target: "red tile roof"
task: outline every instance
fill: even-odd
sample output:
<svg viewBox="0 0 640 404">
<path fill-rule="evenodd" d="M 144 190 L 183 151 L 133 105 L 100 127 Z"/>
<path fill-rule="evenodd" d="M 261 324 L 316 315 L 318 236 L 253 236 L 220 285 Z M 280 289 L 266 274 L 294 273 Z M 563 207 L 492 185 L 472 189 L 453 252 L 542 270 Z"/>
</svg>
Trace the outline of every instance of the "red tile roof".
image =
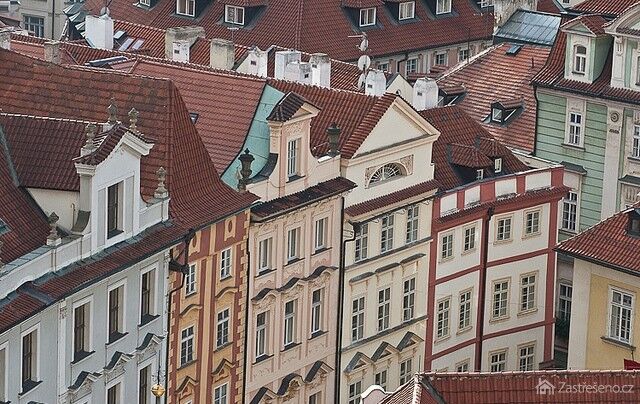
<svg viewBox="0 0 640 404">
<path fill-rule="evenodd" d="M 640 261 L 639 257 L 640 247 L 640 238 L 628 234 L 627 231 L 633 208 L 618 213 L 581 233 L 559 244 L 557 248 L 562 253 L 582 259 L 596 262 L 605 266 L 619 268 L 636 272 L 640 275 Z"/>
<path fill-rule="evenodd" d="M 442 133 L 433 146 L 432 160 L 435 165 L 434 177 L 440 184 L 443 190 L 451 189 L 465 184 L 466 182 L 453 165 L 453 161 L 461 160 L 465 156 L 450 156 L 451 151 L 449 145 L 456 144 L 475 148 L 478 154 L 490 157 L 502 157 L 503 161 L 502 166 L 504 173 L 513 173 L 523 171 L 528 168 L 504 146 L 494 140 L 493 136 L 478 122 L 457 105 L 424 110 L 419 113 Z"/>
<path fill-rule="evenodd" d="M 614 16 L 618 16 L 624 12 L 628 8 L 632 6 L 638 2 L 638 0 L 587 0 L 572 8 L 572 10 L 597 14 L 604 14 Z"/>
<path fill-rule="evenodd" d="M 602 16 L 598 15 L 583 15 L 576 18 L 561 25 L 560 30 L 565 29 L 576 24 L 580 23 L 590 30 L 593 34 L 598 36 L 606 34 L 603 27 L 608 22 Z"/>
<path fill-rule="evenodd" d="M 419 374 L 395 392 L 381 401 L 380 404 L 433 404 L 441 402 L 452 404 L 550 403 L 564 402 L 579 403 L 636 403 L 640 401 L 640 390 L 638 386 L 640 379 L 640 371 L 604 370 L 593 371 L 585 370 L 484 373 L 429 373 Z M 614 392 L 613 386 L 633 386 L 628 393 Z M 538 394 L 539 383 L 544 383 L 544 387 L 548 388 L 547 394 Z M 602 392 L 588 390 L 592 386 L 609 386 L 608 388 L 602 387 Z"/>
<path fill-rule="evenodd" d="M 106 159 L 113 151 L 120 141 L 125 135 L 127 133 L 137 137 L 147 143 L 152 143 L 152 141 L 146 138 L 140 133 L 135 133 L 129 130 L 123 124 L 118 124 L 111 129 L 103 133 L 98 133 L 92 143 L 95 149 L 91 152 L 85 155 L 74 158 L 74 162 L 84 164 L 97 165 Z"/>
<path fill-rule="evenodd" d="M 360 31 L 349 18 L 345 10 L 337 0 L 318 0 L 314 1 L 292 0 L 271 0 L 248 26 L 233 33 L 235 42 L 247 45 L 256 45 L 264 49 L 274 44 L 312 52 L 324 52 L 337 59 L 351 61 L 357 59 L 361 53 L 356 47 L 360 39 L 347 37 Z M 377 27 L 366 29 L 369 39 L 371 56 L 390 55 L 483 39 L 491 38 L 493 27 L 491 14 L 482 15 L 479 9 L 468 0 L 452 0 L 453 13 L 436 18 L 425 2 L 416 2 L 416 21 L 408 24 L 399 24 L 379 5 Z M 175 16 L 175 0 L 159 0 L 150 11 L 139 7 L 127 0 L 112 0 L 109 5 L 110 13 L 113 18 L 165 29 L 178 26 L 201 25 L 205 29 L 207 38 L 221 38 L 230 39 L 231 35 L 226 24 L 221 23 L 224 11 L 224 3 L 219 1 L 211 2 L 196 19 Z M 89 0 L 84 4 L 88 11 L 96 15 L 104 5 L 103 0 Z"/>
<path fill-rule="evenodd" d="M 295 93 L 289 92 L 278 102 L 267 118 L 268 121 L 285 122 L 292 118 L 298 111 L 307 101 Z"/>
<path fill-rule="evenodd" d="M 388 194 L 366 201 L 350 206 L 345 209 L 345 214 L 352 217 L 356 217 L 380 209 L 408 200 L 435 190 L 438 188 L 438 183 L 434 180 L 423 182 L 398 191 Z"/>
<path fill-rule="evenodd" d="M 559 4 L 558 0 L 539 0 L 538 3 L 537 7 L 537 11 L 544 12 L 552 14 L 558 14 L 563 11 L 564 11 L 562 5 Z"/>
<path fill-rule="evenodd" d="M 536 115 L 537 106 L 534 89 L 530 81 L 543 67 L 550 51 L 549 47 L 541 47 L 530 45 L 524 45 L 516 55 L 509 55 L 505 52 L 512 46 L 507 43 L 499 45 L 472 59 L 470 63 L 453 68 L 438 80 L 438 84 L 446 88 L 454 88 L 459 90 L 462 85 L 466 90 L 466 95 L 457 104 L 479 122 L 482 122 L 482 126 L 504 144 L 528 152 L 532 152 L 534 148 Z M 508 100 L 516 100 L 522 103 L 522 112 L 503 125 L 485 122 L 491 111 L 491 104 L 493 100 Z"/>
<path fill-rule="evenodd" d="M 171 194 L 170 210 L 173 220 L 194 227 L 217 220 L 226 215 L 247 207 L 256 197 L 248 193 L 238 194 L 220 180 L 196 129 L 192 123 L 186 106 L 175 85 L 170 80 L 141 77 L 104 70 L 73 67 L 64 67 L 40 61 L 5 50 L 0 50 L 0 97 L 3 101 L 3 111 L 38 115 L 44 111 L 54 116 L 103 122 L 107 118 L 106 109 L 112 96 L 119 108 L 119 117 L 123 120 L 126 112 L 134 106 L 139 112 L 138 127 L 141 132 L 155 139 L 155 145 L 150 154 L 142 159 L 141 170 L 142 177 L 141 188 L 143 197 L 150 199 L 157 185 L 156 170 L 163 165 L 167 171 L 167 186 Z"/>
</svg>

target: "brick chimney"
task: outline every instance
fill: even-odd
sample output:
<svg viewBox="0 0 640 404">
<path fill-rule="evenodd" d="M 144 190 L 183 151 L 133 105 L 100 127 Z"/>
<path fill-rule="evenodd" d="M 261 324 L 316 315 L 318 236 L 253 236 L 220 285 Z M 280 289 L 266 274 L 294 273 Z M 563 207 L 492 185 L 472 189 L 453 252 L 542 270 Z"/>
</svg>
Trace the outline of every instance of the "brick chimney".
<svg viewBox="0 0 640 404">
<path fill-rule="evenodd" d="M 367 73 L 365 80 L 365 95 L 383 96 L 386 91 L 386 77 L 383 71 L 379 70 L 372 70 Z"/>
<path fill-rule="evenodd" d="M 218 69 L 232 70 L 235 63 L 235 47 L 234 42 L 222 39 L 215 38 L 211 40 L 210 51 L 210 67 Z"/>
<path fill-rule="evenodd" d="M 301 62 L 301 52 L 294 50 L 285 50 L 283 51 L 277 51 L 275 55 L 275 70 L 274 75 L 276 79 L 285 79 L 285 70 L 287 65 L 293 62 Z"/>
<path fill-rule="evenodd" d="M 98 17 L 87 15 L 85 19 L 85 37 L 91 46 L 95 48 L 112 50 L 113 48 L 114 23 L 107 13 L 103 15 Z"/>
<path fill-rule="evenodd" d="M 419 111 L 434 108 L 438 105 L 439 90 L 436 81 L 430 78 L 418 78 L 413 87 L 413 95 L 412 104 L 415 109 Z"/>
<path fill-rule="evenodd" d="M 311 79 L 312 84 L 322 87 L 330 88 L 331 72 L 331 60 L 328 55 L 321 53 L 315 53 L 311 55 L 309 63 L 311 64 Z"/>
<path fill-rule="evenodd" d="M 3 49 L 10 50 L 11 40 L 11 32 L 7 30 L 8 31 L 0 31 L 0 49 Z"/>
<path fill-rule="evenodd" d="M 44 57 L 46 61 L 56 64 L 61 64 L 60 46 L 62 44 L 58 41 L 48 41 L 44 43 Z"/>
<path fill-rule="evenodd" d="M 204 28 L 196 26 L 191 26 L 187 27 L 176 27 L 167 29 L 165 33 L 165 59 L 174 60 L 189 62 L 189 56 L 188 49 L 200 38 L 205 38 L 205 32 Z M 176 53 L 176 48 L 180 52 Z"/>
</svg>

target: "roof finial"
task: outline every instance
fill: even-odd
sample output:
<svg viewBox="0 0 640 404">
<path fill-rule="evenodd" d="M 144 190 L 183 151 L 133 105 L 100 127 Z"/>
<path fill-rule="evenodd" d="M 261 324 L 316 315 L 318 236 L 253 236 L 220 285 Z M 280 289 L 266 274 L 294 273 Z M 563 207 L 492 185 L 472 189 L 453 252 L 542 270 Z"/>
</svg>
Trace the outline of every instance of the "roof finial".
<svg viewBox="0 0 640 404">
<path fill-rule="evenodd" d="M 107 107 L 108 115 L 108 119 L 107 123 L 110 125 L 115 125 L 117 122 L 117 107 L 115 103 L 115 98 L 111 97 L 110 101 L 110 105 Z"/>
<path fill-rule="evenodd" d="M 168 196 L 168 191 L 165 186 L 166 174 L 166 170 L 165 168 L 161 166 L 156 172 L 156 173 L 158 177 L 158 185 L 154 193 L 154 197 L 158 199 L 166 199 Z"/>
<path fill-rule="evenodd" d="M 128 115 L 130 120 L 130 123 L 129 130 L 134 133 L 138 133 L 137 125 L 138 115 L 139 115 L 138 111 L 134 108 L 133 108 L 129 111 Z"/>
<path fill-rule="evenodd" d="M 95 149 L 95 144 L 94 142 L 97 131 L 97 127 L 94 123 L 90 123 L 86 125 L 85 131 L 86 141 L 84 146 L 83 146 L 81 151 L 81 155 L 87 155 L 92 153 Z"/>
<path fill-rule="evenodd" d="M 48 221 L 50 228 L 50 232 L 47 238 L 47 242 L 46 242 L 48 246 L 56 246 L 61 244 L 61 239 L 57 231 L 57 223 L 59 219 L 58 215 L 54 211 L 48 216 Z"/>
</svg>

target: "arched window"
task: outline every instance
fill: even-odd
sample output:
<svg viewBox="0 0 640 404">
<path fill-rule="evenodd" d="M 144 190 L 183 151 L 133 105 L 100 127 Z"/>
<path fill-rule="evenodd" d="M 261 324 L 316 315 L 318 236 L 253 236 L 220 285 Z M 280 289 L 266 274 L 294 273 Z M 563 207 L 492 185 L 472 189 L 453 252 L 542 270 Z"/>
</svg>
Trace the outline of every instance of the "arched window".
<svg viewBox="0 0 640 404">
<path fill-rule="evenodd" d="M 577 45 L 574 52 L 574 72 L 577 73 L 584 74 L 586 71 L 587 50 L 585 46 Z"/>
<path fill-rule="evenodd" d="M 397 176 L 403 175 L 403 171 L 402 167 L 398 164 L 390 163 L 392 164 L 387 164 L 381 167 L 375 171 L 371 178 L 369 183 L 372 184 L 377 183 L 388 180 Z"/>
</svg>

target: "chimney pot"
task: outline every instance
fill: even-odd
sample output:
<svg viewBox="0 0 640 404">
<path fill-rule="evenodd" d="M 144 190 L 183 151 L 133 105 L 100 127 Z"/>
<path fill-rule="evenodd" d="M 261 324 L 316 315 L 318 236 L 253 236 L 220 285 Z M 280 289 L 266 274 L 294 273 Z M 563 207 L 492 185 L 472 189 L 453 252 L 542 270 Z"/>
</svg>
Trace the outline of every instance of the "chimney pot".
<svg viewBox="0 0 640 404">
<path fill-rule="evenodd" d="M 223 39 L 215 38 L 211 40 L 210 53 L 210 67 L 218 69 L 231 70 L 233 69 L 235 62 L 235 46 L 233 42 Z"/>
<path fill-rule="evenodd" d="M 44 43 L 44 56 L 46 61 L 56 64 L 61 64 L 60 47 L 60 41 L 48 41 Z"/>
</svg>

